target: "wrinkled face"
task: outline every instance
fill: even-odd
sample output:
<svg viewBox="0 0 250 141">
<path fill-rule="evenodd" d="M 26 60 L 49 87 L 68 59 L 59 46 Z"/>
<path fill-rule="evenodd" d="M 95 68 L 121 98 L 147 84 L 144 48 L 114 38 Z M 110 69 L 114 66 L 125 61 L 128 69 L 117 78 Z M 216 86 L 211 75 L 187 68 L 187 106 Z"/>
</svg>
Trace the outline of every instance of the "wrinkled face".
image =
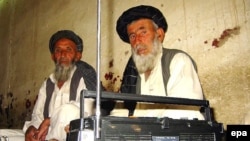
<svg viewBox="0 0 250 141">
<path fill-rule="evenodd" d="M 152 20 L 146 19 L 142 19 L 135 21 L 130 24 L 127 26 L 127 30 L 129 37 L 130 42 L 132 51 L 132 56 L 135 63 L 137 69 L 139 73 L 144 73 L 144 72 L 152 70 L 155 66 L 156 65 L 158 56 L 161 54 L 162 50 L 162 42 L 165 34 L 162 28 L 158 28 L 156 24 L 154 24 Z"/>
<path fill-rule="evenodd" d="M 81 59 L 81 53 L 77 51 L 77 49 L 76 44 L 72 41 L 66 38 L 62 38 L 55 43 L 54 52 L 51 56 L 54 61 L 56 64 L 64 66 L 68 66 L 72 64 L 72 63 Z"/>
<path fill-rule="evenodd" d="M 133 22 L 127 26 L 127 31 L 129 38 L 130 43 L 133 50 L 135 50 L 135 53 L 138 55 L 148 55 L 153 49 L 153 43 L 155 39 L 158 40 L 160 41 L 158 42 L 162 42 L 164 37 L 164 32 L 162 28 L 158 28 L 157 25 L 154 24 L 152 20 L 148 19 L 140 19 Z M 142 46 L 144 47 L 141 47 Z"/>
</svg>

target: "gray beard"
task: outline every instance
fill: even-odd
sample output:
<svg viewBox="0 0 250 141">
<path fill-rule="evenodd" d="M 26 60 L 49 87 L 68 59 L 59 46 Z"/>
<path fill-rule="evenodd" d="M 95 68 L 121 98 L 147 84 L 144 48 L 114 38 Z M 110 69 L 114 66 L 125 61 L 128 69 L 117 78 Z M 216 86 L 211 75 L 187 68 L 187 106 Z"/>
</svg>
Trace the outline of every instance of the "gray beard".
<svg viewBox="0 0 250 141">
<path fill-rule="evenodd" d="M 57 81 L 58 82 L 64 82 L 68 80 L 70 76 L 71 72 L 73 69 L 75 64 L 73 63 L 72 63 L 68 66 L 61 65 L 57 63 L 56 62 L 56 67 L 54 71 L 54 77 Z"/>
<path fill-rule="evenodd" d="M 145 46 L 143 45 L 138 45 L 137 47 L 133 48 L 132 49 L 132 56 L 135 63 L 137 69 L 140 74 L 141 74 L 149 70 L 152 70 L 155 66 L 157 62 L 158 58 L 158 57 L 162 51 L 162 45 L 160 41 L 156 38 L 154 39 L 152 44 L 153 48 L 152 52 L 151 52 L 147 55 L 139 55 L 136 53 L 139 48 L 145 48 Z"/>
</svg>

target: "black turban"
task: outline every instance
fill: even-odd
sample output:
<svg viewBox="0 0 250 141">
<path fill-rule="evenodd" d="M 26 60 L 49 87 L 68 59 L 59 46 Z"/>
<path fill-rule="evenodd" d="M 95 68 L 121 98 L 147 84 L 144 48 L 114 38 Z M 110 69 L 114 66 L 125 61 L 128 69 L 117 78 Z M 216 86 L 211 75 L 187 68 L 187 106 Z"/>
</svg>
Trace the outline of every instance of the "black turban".
<svg viewBox="0 0 250 141">
<path fill-rule="evenodd" d="M 119 18 L 117 21 L 116 28 L 116 30 L 121 39 L 125 42 L 129 43 L 129 39 L 127 33 L 127 25 L 136 20 L 138 20 L 144 18 L 150 19 L 154 21 L 158 26 L 160 28 L 161 28 L 166 32 L 168 27 L 167 22 L 165 18 L 161 12 L 156 8 L 151 6 L 141 5 L 139 6 L 133 7 L 124 12 L 123 13 Z"/>
<path fill-rule="evenodd" d="M 77 51 L 82 52 L 83 50 L 83 42 L 81 38 L 76 34 L 73 31 L 69 30 L 61 30 L 59 31 L 58 31 L 51 36 L 49 43 L 49 48 L 51 53 L 54 53 L 54 46 L 57 41 L 63 38 L 64 38 L 68 39 L 72 41 L 76 44 L 77 48 Z"/>
</svg>

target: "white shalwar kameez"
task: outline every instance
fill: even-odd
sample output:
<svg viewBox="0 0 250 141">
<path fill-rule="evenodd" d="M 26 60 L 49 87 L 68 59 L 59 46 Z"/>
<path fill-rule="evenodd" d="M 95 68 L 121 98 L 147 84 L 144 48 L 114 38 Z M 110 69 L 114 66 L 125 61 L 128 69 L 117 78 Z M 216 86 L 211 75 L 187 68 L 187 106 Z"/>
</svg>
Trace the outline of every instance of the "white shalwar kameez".
<svg viewBox="0 0 250 141">
<path fill-rule="evenodd" d="M 70 89 L 71 79 L 70 79 L 66 81 L 60 89 L 59 89 L 57 85 L 55 85 L 51 100 L 49 107 L 50 126 L 49 131 L 46 137 L 46 140 L 55 139 L 59 140 L 60 141 L 65 141 L 66 139 L 66 133 L 64 129 L 66 125 L 69 125 L 70 121 L 76 119 L 80 118 L 80 94 L 83 89 L 86 89 L 86 86 L 84 82 L 83 78 L 81 78 L 77 89 L 76 101 L 69 101 L 69 97 Z M 28 127 L 32 125 L 38 128 L 41 123 L 44 119 L 43 113 L 45 101 L 46 99 L 46 80 L 42 85 L 41 89 L 40 87 L 38 98 L 34 107 L 32 115 L 32 120 L 30 121 L 26 121 L 24 126 L 23 129 L 24 133 L 26 131 Z M 84 102 L 84 116 L 89 116 L 93 114 L 93 108 L 94 100 L 92 99 L 85 99 Z M 57 82 L 56 81 L 51 73 L 50 78 L 53 82 Z M 76 66 L 71 73 L 71 78 L 73 74 L 76 69 Z"/>
<path fill-rule="evenodd" d="M 141 94 L 143 95 L 164 96 L 181 98 L 196 99 L 203 99 L 203 95 L 202 90 L 197 73 L 194 68 L 192 63 L 189 57 L 185 54 L 181 53 L 177 53 L 173 58 L 170 64 L 170 75 L 169 80 L 167 86 L 164 86 L 162 72 L 161 56 L 158 57 L 158 61 L 155 67 L 150 73 L 150 74 L 146 81 L 144 74 L 140 74 L 141 82 Z M 173 110 L 167 109 L 165 110 L 152 110 L 149 112 L 155 114 L 153 115 L 167 116 L 163 113 L 167 113 L 169 117 L 176 118 L 187 118 L 196 116 L 199 119 L 205 119 L 199 111 L 189 110 Z M 142 112 L 140 109 L 146 109 L 152 107 L 156 105 L 160 106 L 156 104 L 150 104 L 150 107 L 145 107 L 144 103 L 137 103 L 137 104 L 134 116 L 140 116 Z M 165 87 L 167 87 L 167 96 L 165 91 Z"/>
</svg>

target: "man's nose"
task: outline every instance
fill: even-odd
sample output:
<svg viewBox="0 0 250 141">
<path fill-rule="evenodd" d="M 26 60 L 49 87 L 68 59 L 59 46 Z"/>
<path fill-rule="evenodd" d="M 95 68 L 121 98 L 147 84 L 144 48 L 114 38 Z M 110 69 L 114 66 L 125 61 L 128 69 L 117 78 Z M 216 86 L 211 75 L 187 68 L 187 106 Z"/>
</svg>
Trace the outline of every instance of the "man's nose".
<svg viewBox="0 0 250 141">
<path fill-rule="evenodd" d="M 141 43 L 142 42 L 141 37 L 142 36 L 138 35 L 135 37 L 134 44 L 135 45 L 137 45 Z"/>
<path fill-rule="evenodd" d="M 61 51 L 61 56 L 64 57 L 67 55 L 67 51 Z"/>
</svg>

